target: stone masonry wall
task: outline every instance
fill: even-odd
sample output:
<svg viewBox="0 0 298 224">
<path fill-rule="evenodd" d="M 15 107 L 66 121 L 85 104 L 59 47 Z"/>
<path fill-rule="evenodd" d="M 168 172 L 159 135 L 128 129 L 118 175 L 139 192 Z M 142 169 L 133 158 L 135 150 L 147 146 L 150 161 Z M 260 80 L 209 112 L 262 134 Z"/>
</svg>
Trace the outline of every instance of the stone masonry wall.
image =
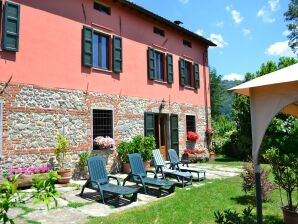
<svg viewBox="0 0 298 224">
<path fill-rule="evenodd" d="M 125 96 L 105 94 L 72 90 L 45 89 L 35 86 L 27 85 L 9 84 L 0 97 L 4 102 L 3 111 L 3 146 L 2 153 L 4 158 L 4 162 L 0 163 L 0 167 L 26 167 L 34 165 L 39 166 L 43 164 L 47 164 L 50 159 L 54 157 L 53 153 L 56 143 L 56 137 L 57 133 L 64 133 L 70 138 L 72 166 L 74 166 L 78 159 L 78 153 L 82 151 L 92 151 L 92 109 L 109 109 L 113 110 L 114 127 L 114 137 L 116 144 L 123 140 L 130 140 L 132 136 L 144 133 L 144 112 L 159 112 L 160 101 Z M 201 140 L 200 144 L 204 144 L 204 132 L 206 128 L 205 108 L 181 103 L 172 102 L 166 104 L 165 108 L 160 112 L 178 114 L 179 120 L 179 141 L 180 153 L 186 148 L 185 114 L 196 115 L 197 132 L 200 132 Z M 109 150 L 95 153 L 104 155 L 108 161 L 107 167 L 109 171 L 118 169 L 119 165 L 116 158 L 117 154 L 116 150 Z M 0 89 L 4 88 L 4 84 L 0 84 Z M 210 108 L 208 117 L 210 118 Z"/>
</svg>

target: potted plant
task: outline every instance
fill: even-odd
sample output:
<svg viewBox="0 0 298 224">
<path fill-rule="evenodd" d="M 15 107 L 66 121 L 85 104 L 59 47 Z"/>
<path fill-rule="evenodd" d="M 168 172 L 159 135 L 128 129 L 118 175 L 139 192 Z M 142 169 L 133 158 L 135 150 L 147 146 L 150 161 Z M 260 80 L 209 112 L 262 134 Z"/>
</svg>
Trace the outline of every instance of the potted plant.
<svg viewBox="0 0 298 224">
<path fill-rule="evenodd" d="M 187 136 L 186 147 L 189 149 L 195 149 L 196 143 L 196 142 L 199 138 L 199 134 L 195 132 L 189 131 L 187 132 Z"/>
<path fill-rule="evenodd" d="M 59 167 L 58 175 L 62 177 L 58 179 L 58 183 L 64 184 L 69 182 L 71 178 L 71 169 L 66 167 L 67 165 L 67 156 L 70 146 L 69 148 L 69 143 L 68 138 L 60 134 L 58 134 L 57 137 L 57 143 L 54 154 L 55 152 L 56 159 L 58 163 Z"/>
<path fill-rule="evenodd" d="M 152 151 L 157 148 L 156 147 L 155 139 L 153 135 L 149 135 L 151 136 L 145 136 L 143 139 L 143 145 L 144 149 L 142 153 L 142 156 L 144 163 L 145 168 L 149 168 L 150 167 L 150 163 L 152 159 Z"/>
<path fill-rule="evenodd" d="M 128 159 L 128 154 L 132 153 L 132 142 L 122 141 L 118 144 L 117 148 L 118 156 L 120 160 L 122 163 L 123 172 L 127 174 L 130 173 L 130 167 Z"/>
<path fill-rule="evenodd" d="M 113 149 L 113 148 L 115 144 L 114 140 L 108 136 L 104 137 L 103 136 L 99 136 L 94 139 L 94 143 L 95 149 L 103 150 L 108 149 Z"/>
<path fill-rule="evenodd" d="M 266 151 L 265 157 L 271 165 L 274 177 L 275 183 L 278 185 L 280 192 L 282 188 L 286 193 L 287 197 L 287 202 L 286 206 L 283 202 L 282 195 L 280 194 L 282 204 L 282 208 L 284 217 L 284 222 L 287 224 L 294 224 L 298 223 L 298 214 L 297 203 L 294 203 L 293 198 L 293 194 L 296 190 L 296 196 L 298 191 L 298 162 L 297 157 L 293 154 L 281 154 L 278 148 L 272 148 Z"/>
<path fill-rule="evenodd" d="M 85 179 L 88 179 L 89 177 L 88 172 L 88 168 L 87 163 L 88 159 L 90 156 L 89 152 L 83 152 L 79 154 L 79 160 L 78 165 L 80 172 L 81 176 Z"/>
</svg>

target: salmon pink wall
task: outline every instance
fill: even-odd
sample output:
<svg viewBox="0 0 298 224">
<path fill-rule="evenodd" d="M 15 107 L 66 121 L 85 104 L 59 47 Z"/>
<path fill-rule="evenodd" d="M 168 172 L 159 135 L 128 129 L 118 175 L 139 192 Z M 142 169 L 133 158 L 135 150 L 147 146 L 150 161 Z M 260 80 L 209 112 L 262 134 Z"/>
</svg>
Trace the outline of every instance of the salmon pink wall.
<svg viewBox="0 0 298 224">
<path fill-rule="evenodd" d="M 156 21 L 151 20 L 142 14 L 112 1 L 104 1 L 112 7 L 111 15 L 105 15 L 93 9 L 93 1 L 65 0 L 38 1 L 34 0 L 19 0 L 21 6 L 19 52 L 0 52 L 0 82 L 7 81 L 12 74 L 12 82 L 38 85 L 42 87 L 86 90 L 98 92 L 131 96 L 161 100 L 170 98 L 172 102 L 182 102 L 197 105 L 204 105 L 204 79 L 203 75 L 205 69 L 208 95 L 208 106 L 210 105 L 209 92 L 209 72 L 208 67 L 203 68 L 203 53 L 207 51 L 207 45 L 171 29 Z M 81 65 L 81 55 L 82 27 L 86 24 L 96 29 L 121 36 L 123 41 L 123 73 L 117 74 L 87 68 Z M 166 83 L 160 83 L 148 80 L 147 75 L 147 52 L 148 46 L 153 47 L 153 45 L 161 46 L 168 52 L 173 54 L 174 64 L 174 82 L 171 86 Z M 179 58 L 185 55 L 193 59 L 192 61 L 199 64 L 200 80 L 200 90 L 179 87 L 179 71 L 178 62 Z M 153 26 L 157 26 L 165 30 L 165 38 L 153 33 Z M 185 47 L 182 43 L 183 38 L 192 41 L 192 48 Z M 84 6 L 86 17 L 86 21 L 83 13 L 82 2 Z M 108 28 L 106 29 L 99 27 L 95 24 Z"/>
</svg>

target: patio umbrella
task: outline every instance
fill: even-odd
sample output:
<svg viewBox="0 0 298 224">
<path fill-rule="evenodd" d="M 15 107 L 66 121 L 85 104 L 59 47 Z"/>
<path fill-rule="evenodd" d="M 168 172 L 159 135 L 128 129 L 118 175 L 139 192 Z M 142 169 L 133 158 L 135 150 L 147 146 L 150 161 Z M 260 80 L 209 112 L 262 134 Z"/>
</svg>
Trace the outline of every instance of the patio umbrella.
<svg viewBox="0 0 298 224">
<path fill-rule="evenodd" d="M 258 223 L 262 223 L 262 207 L 261 192 L 260 177 L 259 154 L 260 146 L 265 133 L 272 119 L 280 112 L 298 117 L 298 64 L 293 65 L 254 79 L 227 90 L 232 92 L 242 94 L 250 97 L 251 124 L 252 126 L 252 156 L 255 168 L 257 207 L 257 215 Z"/>
</svg>

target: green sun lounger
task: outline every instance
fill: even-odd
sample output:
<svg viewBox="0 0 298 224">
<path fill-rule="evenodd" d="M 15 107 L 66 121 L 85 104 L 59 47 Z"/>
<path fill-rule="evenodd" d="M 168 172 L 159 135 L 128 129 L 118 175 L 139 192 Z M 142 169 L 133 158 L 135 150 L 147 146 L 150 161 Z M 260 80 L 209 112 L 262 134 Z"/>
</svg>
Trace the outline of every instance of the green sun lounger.
<svg viewBox="0 0 298 224">
<path fill-rule="evenodd" d="M 178 182 L 182 181 L 182 188 L 183 186 L 192 184 L 192 176 L 191 172 L 181 172 L 177 170 L 174 170 L 167 168 L 159 149 L 155 149 L 154 151 L 153 149 L 153 160 L 156 173 L 157 174 L 161 174 L 163 179 L 165 179 L 167 177 L 171 177 L 176 178 Z"/>
<path fill-rule="evenodd" d="M 141 156 L 138 152 L 133 154 L 129 154 L 128 156 L 131 169 L 131 173 L 126 177 L 123 183 L 123 187 L 124 186 L 126 181 L 129 181 L 137 183 L 142 185 L 143 192 L 147 195 L 147 188 L 152 187 L 157 188 L 158 192 L 156 197 L 161 197 L 163 192 L 169 193 L 173 193 L 175 189 L 175 182 L 167 180 L 157 178 L 155 172 L 153 171 L 146 171 L 144 167 L 143 161 Z M 154 174 L 154 178 L 146 176 L 150 172 Z"/>
<path fill-rule="evenodd" d="M 200 181 L 206 179 L 206 170 L 200 169 L 190 168 L 188 167 L 188 163 L 185 163 L 187 167 L 183 167 L 182 169 L 179 165 L 184 163 L 183 162 L 179 160 L 179 158 L 175 150 L 173 149 L 169 149 L 168 152 L 169 157 L 170 161 L 170 168 L 174 170 L 182 171 L 183 172 L 187 172 L 196 173 L 198 178 L 192 180 L 196 180 Z"/>
<path fill-rule="evenodd" d="M 83 196 L 84 189 L 87 188 L 95 190 L 99 192 L 101 198 L 103 203 L 105 204 L 105 196 L 110 195 L 116 197 L 117 201 L 117 205 L 119 205 L 119 201 L 121 196 L 126 199 L 130 200 L 132 202 L 137 200 L 137 191 L 139 191 L 135 188 L 120 186 L 120 182 L 117 177 L 112 176 L 108 175 L 107 174 L 105 167 L 105 160 L 103 157 L 97 156 L 98 157 L 93 157 L 88 159 L 88 164 L 89 178 L 85 184 L 84 186 L 83 184 L 82 190 L 79 196 Z M 110 179 L 115 179 L 117 182 L 117 184 L 110 183 Z"/>
</svg>

